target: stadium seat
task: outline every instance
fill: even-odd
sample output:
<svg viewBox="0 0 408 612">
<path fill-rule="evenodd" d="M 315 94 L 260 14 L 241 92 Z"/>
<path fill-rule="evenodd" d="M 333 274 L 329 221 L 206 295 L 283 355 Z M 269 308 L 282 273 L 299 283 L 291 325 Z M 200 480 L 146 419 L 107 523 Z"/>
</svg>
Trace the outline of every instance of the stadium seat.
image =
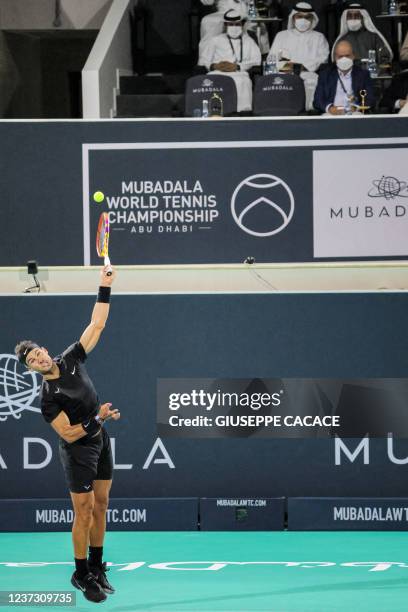
<svg viewBox="0 0 408 612">
<path fill-rule="evenodd" d="M 233 79 L 227 76 L 211 74 L 209 75 L 205 74 L 192 77 L 186 82 L 185 99 L 185 116 L 189 117 L 193 116 L 196 109 L 202 109 L 203 100 L 210 100 L 214 93 L 218 94 L 221 98 L 223 102 L 223 115 L 227 116 L 237 112 L 237 92 L 235 83 Z"/>
<path fill-rule="evenodd" d="M 305 93 L 304 82 L 299 76 L 290 74 L 274 74 L 256 78 L 253 103 L 253 113 L 257 116 L 291 116 L 298 115 L 305 111 Z"/>
</svg>

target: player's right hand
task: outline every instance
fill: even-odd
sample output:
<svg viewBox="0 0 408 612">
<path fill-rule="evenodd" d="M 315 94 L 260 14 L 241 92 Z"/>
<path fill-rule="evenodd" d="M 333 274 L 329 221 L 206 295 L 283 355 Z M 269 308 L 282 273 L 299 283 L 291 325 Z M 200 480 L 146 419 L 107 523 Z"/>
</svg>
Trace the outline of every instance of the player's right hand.
<svg viewBox="0 0 408 612">
<path fill-rule="evenodd" d="M 100 285 L 103 286 L 111 286 L 115 279 L 116 275 L 116 270 L 111 266 L 105 266 L 101 269 L 100 276 Z M 110 271 L 111 275 L 108 276 L 107 272 Z"/>
<path fill-rule="evenodd" d="M 118 409 L 111 409 L 112 404 L 110 403 L 106 403 L 101 405 L 98 415 L 103 421 L 107 421 L 109 419 L 118 420 L 120 417 L 120 413 Z"/>
</svg>

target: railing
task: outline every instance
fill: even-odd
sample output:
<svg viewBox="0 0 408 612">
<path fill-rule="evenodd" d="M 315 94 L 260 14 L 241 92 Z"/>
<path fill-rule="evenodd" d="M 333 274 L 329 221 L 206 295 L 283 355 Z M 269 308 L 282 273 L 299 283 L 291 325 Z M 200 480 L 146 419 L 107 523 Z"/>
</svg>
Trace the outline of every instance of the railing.
<svg viewBox="0 0 408 612">
<path fill-rule="evenodd" d="M 113 116 L 114 99 L 117 81 L 118 70 L 125 74 L 133 73 L 131 45 L 131 25 L 130 14 L 136 5 L 138 0 L 114 0 L 105 20 L 82 72 L 83 114 L 83 119 L 90 119 L 109 118 Z"/>
</svg>

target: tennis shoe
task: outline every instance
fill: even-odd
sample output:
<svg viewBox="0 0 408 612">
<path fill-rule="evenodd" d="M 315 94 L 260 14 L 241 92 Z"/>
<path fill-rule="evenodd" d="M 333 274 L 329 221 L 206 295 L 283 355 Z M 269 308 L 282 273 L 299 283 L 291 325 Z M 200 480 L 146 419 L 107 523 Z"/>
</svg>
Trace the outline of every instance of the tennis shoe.
<svg viewBox="0 0 408 612">
<path fill-rule="evenodd" d="M 84 578 L 79 578 L 76 574 L 76 572 L 74 572 L 71 578 L 71 584 L 76 588 L 82 591 L 85 598 L 90 601 L 97 603 L 105 601 L 107 598 L 107 596 L 97 581 L 94 575 L 90 572 L 83 577 Z"/>
<path fill-rule="evenodd" d="M 92 573 L 95 577 L 98 583 L 104 592 L 108 594 L 113 594 L 115 591 L 114 587 L 108 581 L 106 576 L 106 572 L 110 569 L 106 567 L 106 563 L 103 563 L 100 567 L 94 566 L 90 566 L 89 568 Z"/>
</svg>

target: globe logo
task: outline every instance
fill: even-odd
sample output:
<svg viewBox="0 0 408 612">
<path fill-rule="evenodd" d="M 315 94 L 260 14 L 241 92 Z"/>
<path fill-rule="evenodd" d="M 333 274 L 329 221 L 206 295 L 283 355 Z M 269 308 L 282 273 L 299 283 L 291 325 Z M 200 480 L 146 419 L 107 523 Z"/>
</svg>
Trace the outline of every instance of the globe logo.
<svg viewBox="0 0 408 612">
<path fill-rule="evenodd" d="M 0 421 L 5 421 L 10 416 L 20 420 L 21 414 L 24 410 L 40 413 L 41 411 L 39 407 L 34 407 L 33 404 L 38 395 L 40 387 L 40 376 L 34 372 L 29 371 L 24 369 L 15 355 L 5 354 L 0 354 Z"/>
<path fill-rule="evenodd" d="M 380 197 L 389 200 L 399 197 L 408 197 L 408 193 L 407 182 L 401 181 L 395 177 L 382 175 L 381 179 L 373 181 L 373 185 L 368 194 L 369 197 L 376 198 Z"/>
<path fill-rule="evenodd" d="M 292 191 L 282 179 L 270 174 L 255 174 L 245 179 L 236 187 L 231 200 L 231 210 L 234 221 L 244 232 L 257 237 L 268 237 L 277 234 L 285 229 L 292 219 L 295 208 L 295 203 Z"/>
</svg>

